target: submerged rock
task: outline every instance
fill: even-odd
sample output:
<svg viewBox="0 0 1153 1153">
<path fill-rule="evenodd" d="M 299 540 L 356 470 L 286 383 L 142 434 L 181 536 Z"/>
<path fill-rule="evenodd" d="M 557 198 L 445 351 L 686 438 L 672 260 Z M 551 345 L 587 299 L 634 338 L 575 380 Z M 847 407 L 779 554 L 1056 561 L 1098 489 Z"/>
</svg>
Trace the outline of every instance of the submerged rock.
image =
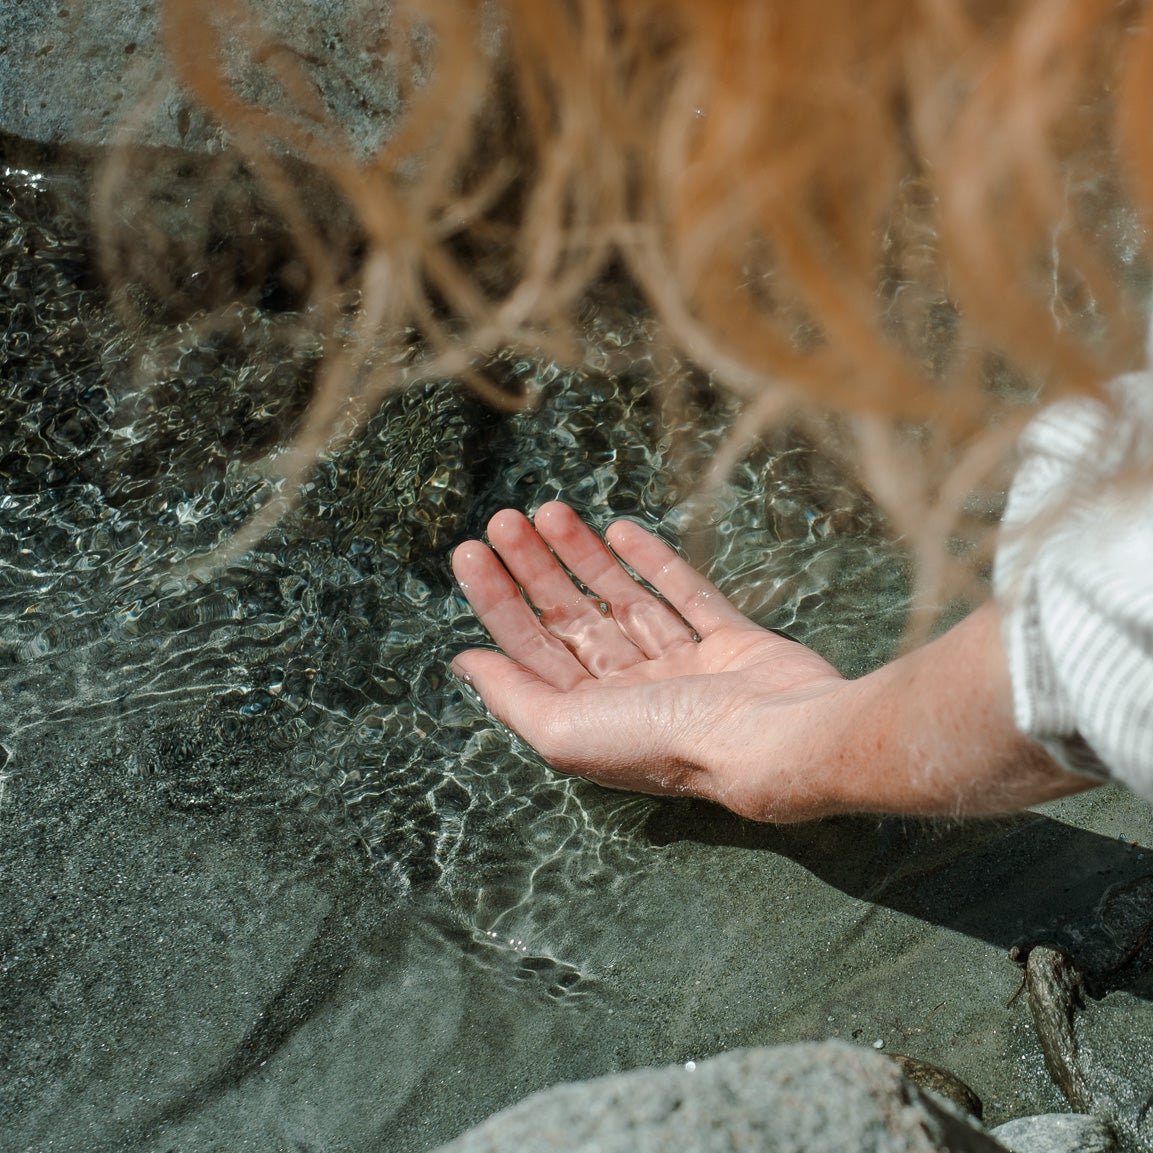
<svg viewBox="0 0 1153 1153">
<path fill-rule="evenodd" d="M 1030 1010 L 1050 1075 L 1073 1109 L 1086 1112 L 1092 1108 L 1093 1100 L 1085 1075 L 1074 1028 L 1075 1014 L 1084 1005 L 1083 994 L 1085 975 L 1074 959 L 1062 949 L 1039 945 L 1027 949 L 1015 948 L 1010 956 L 1023 966 Z"/>
<path fill-rule="evenodd" d="M 159 40 L 158 17 L 164 6 L 130 0 L 85 0 L 77 5 L 22 3 L 0 5 L 0 132 L 43 143 L 95 145 L 110 144 L 130 118 L 141 142 L 200 151 L 220 151 L 223 133 L 196 109 L 174 82 Z M 266 27 L 304 62 L 333 121 L 342 126 L 355 146 L 373 151 L 388 133 L 397 111 L 397 92 L 385 62 L 388 4 L 350 5 L 326 1 L 304 4 L 287 0 L 259 0 L 251 6 Z"/>
<path fill-rule="evenodd" d="M 1035 1033 L 1047 1071 L 1077 1116 L 1092 1114 L 1120 1149 L 1153 1150 L 1153 1097 L 1148 1030 L 1153 1017 L 1153 948 L 1153 874 L 1145 873 L 1115 882 L 1104 889 L 1090 917 L 1058 942 L 1014 946 L 1009 955 L 1023 968 L 1022 991 L 1026 991 Z M 1139 849 L 1135 863 L 1144 861 L 1144 851 Z"/>
<path fill-rule="evenodd" d="M 954 1074 L 936 1065 L 900 1054 L 889 1054 L 890 1058 L 896 1063 L 907 1078 L 921 1088 L 935 1093 L 949 1101 L 958 1108 L 978 1120 L 983 1117 L 983 1104 L 974 1090 Z"/>
</svg>

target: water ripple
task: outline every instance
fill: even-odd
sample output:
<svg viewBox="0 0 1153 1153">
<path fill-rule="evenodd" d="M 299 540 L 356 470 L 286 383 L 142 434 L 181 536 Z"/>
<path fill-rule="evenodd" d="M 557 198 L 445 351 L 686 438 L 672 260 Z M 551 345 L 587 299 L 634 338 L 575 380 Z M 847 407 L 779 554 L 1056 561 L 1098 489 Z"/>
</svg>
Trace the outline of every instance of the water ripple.
<svg viewBox="0 0 1153 1153">
<path fill-rule="evenodd" d="M 0 718 L 7 773 L 49 771 L 36 757 L 45 730 L 71 733 L 77 747 L 115 749 L 124 773 L 159 778 L 174 806 L 238 805 L 249 794 L 245 766 L 272 755 L 280 760 L 280 791 L 260 803 L 303 806 L 352 839 L 398 898 L 437 895 L 462 928 L 461 949 L 517 986 L 570 1004 L 595 987 L 566 912 L 581 894 L 626 883 L 644 855 L 635 835 L 651 804 L 557 776 L 461 693 L 445 671 L 455 651 L 486 638 L 448 576 L 448 553 L 502 505 L 532 508 L 561 494 L 599 526 L 628 514 L 677 539 L 695 482 L 735 414 L 703 381 L 676 422 L 661 417 L 647 323 L 607 306 L 589 315 L 602 362 L 579 371 L 510 355 L 498 357 L 493 373 L 528 383 L 538 402 L 531 414 L 494 415 L 448 382 L 391 397 L 360 438 L 317 468 L 301 508 L 244 561 L 213 581 L 175 583 L 173 567 L 224 540 L 270 493 L 253 462 L 290 436 L 315 369 L 316 352 L 292 337 L 287 319 L 236 306 L 226 330 L 123 331 L 86 273 L 89 248 L 83 230 L 44 208 L 50 182 L 0 179 L 0 278 L 9 308 L 0 351 L 0 662 L 6 675 Z M 709 513 L 714 578 L 755 618 L 788 628 L 836 658 L 877 661 L 899 632 L 905 590 L 900 568 L 866 499 L 802 440 L 785 438 L 751 452 Z M 872 653 L 846 643 L 865 586 L 877 607 Z"/>
</svg>

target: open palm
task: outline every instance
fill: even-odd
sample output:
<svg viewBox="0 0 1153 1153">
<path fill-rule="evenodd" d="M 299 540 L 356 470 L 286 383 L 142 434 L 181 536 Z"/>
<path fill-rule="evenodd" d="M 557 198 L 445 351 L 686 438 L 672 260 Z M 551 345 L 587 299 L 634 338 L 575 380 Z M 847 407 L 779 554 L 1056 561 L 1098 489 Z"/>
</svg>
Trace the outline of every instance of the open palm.
<svg viewBox="0 0 1153 1153">
<path fill-rule="evenodd" d="M 750 726 L 769 725 L 780 737 L 785 712 L 843 683 L 835 669 L 806 647 L 754 624 L 735 609 L 717 589 L 660 540 L 630 520 L 611 524 L 606 537 L 613 551 L 564 503 L 544 504 L 532 521 L 510 509 L 496 514 L 488 525 L 488 543 L 468 541 L 454 553 L 453 568 L 462 589 L 502 652 L 472 650 L 457 657 L 453 668 L 474 686 L 492 712 L 532 744 L 555 767 L 616 787 L 707 796 L 751 814 L 757 805 L 742 793 L 754 783 L 705 766 L 726 764 L 724 747 L 751 739 Z M 657 596 L 628 573 L 621 560 L 661 595 Z M 757 737 L 770 749 L 776 741 L 771 730 Z"/>
</svg>

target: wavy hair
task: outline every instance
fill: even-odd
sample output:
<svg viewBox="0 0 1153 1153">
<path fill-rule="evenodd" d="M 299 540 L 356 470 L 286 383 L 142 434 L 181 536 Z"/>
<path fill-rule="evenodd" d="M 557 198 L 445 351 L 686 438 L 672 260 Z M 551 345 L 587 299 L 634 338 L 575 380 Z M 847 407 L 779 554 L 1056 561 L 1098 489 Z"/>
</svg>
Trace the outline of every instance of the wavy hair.
<svg viewBox="0 0 1153 1153">
<path fill-rule="evenodd" d="M 580 303 L 600 278 L 625 272 L 641 290 L 670 345 L 743 399 L 743 411 L 712 472 L 714 482 L 767 423 L 791 420 L 835 441 L 915 554 L 926 607 L 954 580 L 949 541 L 975 487 L 994 483 L 1033 401 L 1073 392 L 1102 394 L 1104 381 L 1140 363 L 1146 326 L 1147 228 L 1153 204 L 1153 32 L 1145 5 L 1114 0 L 828 0 L 817 6 L 774 0 L 394 0 L 387 13 L 365 0 L 356 17 L 397 90 L 399 112 L 385 142 L 366 154 L 327 109 L 316 75 L 323 62 L 289 49 L 243 0 L 219 0 L 208 16 L 199 0 L 165 0 L 164 42 L 181 83 L 217 123 L 288 227 L 306 271 L 308 313 L 327 343 L 320 376 L 292 449 L 276 462 L 289 494 L 333 436 L 361 422 L 388 389 L 453 375 L 501 407 L 523 402 L 483 374 L 486 357 L 507 346 L 573 359 L 580 356 Z M 299 165 L 321 175 L 343 203 L 355 259 L 334 259 L 332 238 L 300 192 Z M 291 498 L 285 495 L 236 537 L 231 553 L 250 546 Z"/>
</svg>

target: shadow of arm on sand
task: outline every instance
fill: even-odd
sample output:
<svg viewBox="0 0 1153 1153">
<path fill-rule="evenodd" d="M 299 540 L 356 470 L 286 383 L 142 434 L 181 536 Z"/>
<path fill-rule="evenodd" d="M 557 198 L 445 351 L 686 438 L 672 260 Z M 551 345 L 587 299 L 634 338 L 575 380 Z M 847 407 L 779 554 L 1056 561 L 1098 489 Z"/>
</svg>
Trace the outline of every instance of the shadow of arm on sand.
<svg viewBox="0 0 1153 1153">
<path fill-rule="evenodd" d="M 1015 945 L 1048 944 L 1066 951 L 1087 973 L 1087 990 L 1095 997 L 1120 988 L 1153 1001 L 1153 850 L 1111 838 L 1032 812 L 996 820 L 940 823 L 890 818 L 845 817 L 802 825 L 760 826 L 699 802 L 660 805 L 646 822 L 645 833 L 652 844 L 687 841 L 781 854 L 847 895 L 971 936 L 1008 951 Z"/>
</svg>

